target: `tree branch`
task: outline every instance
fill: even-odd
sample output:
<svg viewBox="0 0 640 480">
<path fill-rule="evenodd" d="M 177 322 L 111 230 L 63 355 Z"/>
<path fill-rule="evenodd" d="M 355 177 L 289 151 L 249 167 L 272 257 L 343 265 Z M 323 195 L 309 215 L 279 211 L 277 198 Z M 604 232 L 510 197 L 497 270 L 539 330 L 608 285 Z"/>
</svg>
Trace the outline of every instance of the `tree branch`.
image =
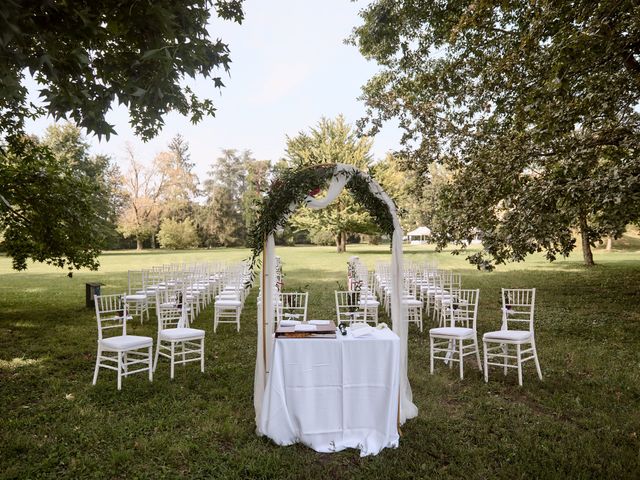
<svg viewBox="0 0 640 480">
<path fill-rule="evenodd" d="M 28 219 L 13 207 L 6 199 L 1 193 L 0 195 L 0 199 L 11 212 L 25 221 L 28 221 Z"/>
</svg>

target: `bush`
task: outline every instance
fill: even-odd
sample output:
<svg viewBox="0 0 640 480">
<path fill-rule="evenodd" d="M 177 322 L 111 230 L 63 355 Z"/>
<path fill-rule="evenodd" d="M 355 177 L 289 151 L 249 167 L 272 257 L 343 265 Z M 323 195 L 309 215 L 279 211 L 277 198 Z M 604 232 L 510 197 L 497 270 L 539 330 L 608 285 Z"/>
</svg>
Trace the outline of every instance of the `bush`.
<svg viewBox="0 0 640 480">
<path fill-rule="evenodd" d="M 185 219 L 182 223 L 169 218 L 163 220 L 157 237 L 161 248 L 168 249 L 182 249 L 198 247 L 198 238 L 196 230 L 191 219 Z"/>
<path fill-rule="evenodd" d="M 329 246 L 335 245 L 335 241 L 336 236 L 331 232 L 324 230 L 318 230 L 320 231 L 313 232 L 310 236 L 311 243 L 316 245 Z"/>
</svg>

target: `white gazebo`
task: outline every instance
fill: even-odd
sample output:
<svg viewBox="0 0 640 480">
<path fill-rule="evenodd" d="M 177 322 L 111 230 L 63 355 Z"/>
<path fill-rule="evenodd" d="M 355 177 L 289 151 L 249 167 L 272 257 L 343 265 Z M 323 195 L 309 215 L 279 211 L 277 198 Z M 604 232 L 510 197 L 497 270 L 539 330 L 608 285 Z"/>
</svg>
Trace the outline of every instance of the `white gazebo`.
<svg viewBox="0 0 640 480">
<path fill-rule="evenodd" d="M 420 226 L 407 234 L 407 238 L 409 243 L 413 245 L 419 244 L 423 244 L 428 242 L 431 236 L 431 231 L 428 227 L 424 226 Z"/>
</svg>

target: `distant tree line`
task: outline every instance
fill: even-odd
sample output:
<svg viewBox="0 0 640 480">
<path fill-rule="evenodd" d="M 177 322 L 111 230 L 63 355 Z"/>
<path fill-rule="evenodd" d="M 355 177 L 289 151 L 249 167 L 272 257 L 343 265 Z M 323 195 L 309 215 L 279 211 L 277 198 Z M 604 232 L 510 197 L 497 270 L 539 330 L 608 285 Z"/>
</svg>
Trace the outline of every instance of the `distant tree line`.
<svg viewBox="0 0 640 480">
<path fill-rule="evenodd" d="M 129 144 L 125 147 L 126 165 L 122 170 L 111 158 L 101 155 L 91 155 L 89 145 L 79 128 L 70 123 L 53 124 L 42 138 L 30 137 L 33 142 L 46 146 L 52 153 L 51 164 L 63 169 L 68 168 L 80 172 L 92 191 L 91 207 L 96 213 L 80 210 L 89 235 L 85 239 L 92 249 L 151 248 L 184 249 L 202 247 L 225 247 L 244 246 L 248 230 L 254 221 L 257 203 L 269 191 L 278 172 L 286 168 L 298 168 L 323 163 L 349 163 L 373 174 L 397 200 L 411 228 L 421 220 L 406 187 L 407 175 L 391 154 L 377 163 L 372 160 L 370 139 L 356 136 L 354 129 L 340 116 L 334 120 L 324 118 L 308 131 L 287 139 L 286 156 L 276 162 L 256 159 L 249 150 L 225 149 L 212 161 L 205 180 L 200 182 L 193 168 L 187 140 L 178 134 L 151 162 L 138 158 L 133 146 Z M 320 211 L 301 209 L 291 218 L 290 225 L 278 234 L 278 241 L 285 244 L 304 243 L 335 245 L 338 251 L 344 251 L 348 240 L 359 241 L 362 235 L 372 242 L 380 241 L 379 231 L 365 209 L 358 205 L 345 191 L 333 205 Z M 11 237 L 4 237 L 0 246 L 11 245 Z M 13 256 L 24 265 L 27 257 Z M 313 192 L 321 197 L 324 192 Z"/>
</svg>

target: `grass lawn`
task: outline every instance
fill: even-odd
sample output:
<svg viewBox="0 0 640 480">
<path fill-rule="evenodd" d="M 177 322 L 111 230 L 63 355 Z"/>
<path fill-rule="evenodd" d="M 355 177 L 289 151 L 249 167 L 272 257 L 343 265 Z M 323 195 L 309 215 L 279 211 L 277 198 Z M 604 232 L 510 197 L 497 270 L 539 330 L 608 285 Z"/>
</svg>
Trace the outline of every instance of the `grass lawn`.
<svg viewBox="0 0 640 480">
<path fill-rule="evenodd" d="M 532 362 L 525 368 L 523 388 L 518 387 L 515 370 L 506 377 L 493 369 L 488 385 L 470 362 L 461 382 L 456 371 L 438 364 L 434 376 L 428 374 L 428 335 L 410 327 L 409 375 L 420 416 L 404 424 L 399 449 L 385 449 L 376 457 L 360 458 L 355 450 L 321 455 L 303 446 L 280 447 L 256 435 L 252 399 L 256 336 L 255 287 L 244 311 L 239 335 L 231 325 L 222 325 L 213 335 L 211 306 L 201 316 L 195 326 L 207 329 L 205 374 L 194 365 L 177 368 L 175 381 L 170 381 L 167 362 L 161 363 L 151 384 L 143 373 L 124 379 L 122 392 L 116 390 L 115 373 L 101 370 L 97 386 L 91 386 L 97 338 L 94 312 L 84 308 L 84 283 L 96 281 L 104 283 L 103 294 L 125 291 L 127 270 L 170 262 L 246 258 L 248 250 L 236 249 L 185 252 L 112 252 L 102 255 L 100 272 L 81 272 L 68 279 L 64 272 L 36 264 L 24 273 L 12 272 L 8 258 L 0 257 L 0 478 L 340 478 L 636 478 L 640 477 L 640 254 L 633 240 L 610 253 L 596 252 L 596 268 L 582 268 L 580 255 L 548 264 L 541 256 L 488 273 L 476 271 L 460 257 L 433 253 L 432 247 L 407 247 L 405 259 L 436 258 L 441 266 L 463 272 L 463 288 L 480 288 L 479 333 L 500 328 L 499 287 L 537 287 L 536 333 L 544 381 L 538 381 Z M 334 318 L 333 291 L 339 282 L 346 284 L 346 261 L 354 253 L 372 268 L 377 258 L 389 258 L 388 246 L 349 246 L 349 253 L 336 255 L 330 247 L 293 247 L 277 249 L 283 260 L 286 290 L 309 286 L 309 318 Z M 129 333 L 155 337 L 155 322 L 132 323 Z"/>
</svg>

